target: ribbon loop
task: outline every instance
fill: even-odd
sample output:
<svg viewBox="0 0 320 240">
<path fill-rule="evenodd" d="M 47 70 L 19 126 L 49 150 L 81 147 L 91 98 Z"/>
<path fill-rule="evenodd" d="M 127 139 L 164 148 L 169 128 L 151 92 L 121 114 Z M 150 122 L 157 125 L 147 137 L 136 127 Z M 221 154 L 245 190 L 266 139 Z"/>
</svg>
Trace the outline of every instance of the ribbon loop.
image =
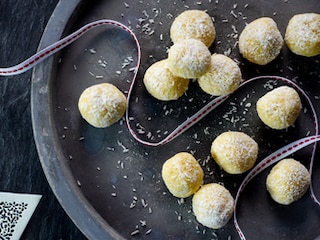
<svg viewBox="0 0 320 240">
<path fill-rule="evenodd" d="M 141 51 L 139 41 L 131 29 L 119 22 L 112 20 L 103 19 L 88 24 L 71 34 L 40 51 L 18 65 L 6 68 L 0 68 L 0 76 L 7 76 L 20 74 L 25 72 L 70 44 L 75 41 L 88 31 L 94 28 L 105 25 L 112 25 L 120 28 L 130 34 L 136 45 L 137 51 L 137 61 L 134 75 L 128 91 L 127 99 L 128 103 L 128 108 L 126 112 L 126 123 L 129 131 L 133 138 L 142 144 L 154 147 L 166 144 L 176 138 L 203 118 L 209 113 L 221 104 L 231 96 L 231 94 L 215 98 L 193 115 L 186 119 L 183 123 L 178 126 L 165 138 L 157 142 L 149 142 L 139 138 L 137 133 L 132 128 L 129 116 L 130 99 L 133 87 L 134 87 L 141 59 Z M 269 76 L 262 76 L 250 79 L 241 83 L 239 89 L 252 82 L 262 79 L 276 80 L 281 81 L 295 88 L 306 99 L 307 103 L 311 109 L 314 123 L 315 132 L 314 136 L 306 137 L 295 141 L 281 148 L 264 159 L 249 172 L 241 184 L 235 197 L 234 216 L 234 225 L 239 234 L 240 238 L 244 240 L 245 236 L 242 231 L 238 223 L 236 212 L 237 203 L 242 192 L 248 183 L 257 175 L 262 171 L 276 162 L 289 155 L 311 144 L 314 144 L 310 161 L 310 166 L 309 171 L 311 176 L 316 148 L 316 142 L 320 141 L 318 122 L 318 118 L 314 107 L 308 95 L 296 84 L 292 81 L 283 77 Z M 314 193 L 312 183 L 310 184 L 310 193 L 313 200 L 320 206 L 320 203 Z"/>
</svg>

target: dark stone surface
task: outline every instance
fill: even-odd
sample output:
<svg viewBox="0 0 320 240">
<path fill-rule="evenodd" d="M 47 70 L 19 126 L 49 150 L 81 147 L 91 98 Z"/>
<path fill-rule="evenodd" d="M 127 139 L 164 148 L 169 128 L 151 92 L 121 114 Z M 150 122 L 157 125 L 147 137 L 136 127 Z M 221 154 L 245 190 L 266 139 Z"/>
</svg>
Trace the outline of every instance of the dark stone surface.
<svg viewBox="0 0 320 240">
<path fill-rule="evenodd" d="M 0 191 L 41 194 L 43 196 L 21 239 L 86 239 L 66 214 L 54 196 L 49 186 L 45 177 L 39 161 L 33 137 L 32 128 L 30 104 L 31 76 L 32 72 L 29 71 L 21 75 L 10 77 L 0 77 L 0 173 Z M 11 66 L 25 59 L 35 53 L 44 29 L 58 1 L 59 0 L 31 0 L 27 1 L 19 0 L 7 0 L 5 1 L 0 1 L 0 63 L 1 67 Z"/>
</svg>

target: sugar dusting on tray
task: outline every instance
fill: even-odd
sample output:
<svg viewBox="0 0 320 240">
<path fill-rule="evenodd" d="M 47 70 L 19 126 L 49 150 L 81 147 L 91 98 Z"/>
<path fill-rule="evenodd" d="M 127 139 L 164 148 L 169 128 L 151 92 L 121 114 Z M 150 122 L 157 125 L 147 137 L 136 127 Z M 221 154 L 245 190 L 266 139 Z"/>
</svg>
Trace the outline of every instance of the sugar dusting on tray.
<svg viewBox="0 0 320 240">
<path fill-rule="evenodd" d="M 253 105 L 250 100 L 251 94 L 255 94 L 254 90 L 252 93 L 248 93 L 243 99 L 234 99 L 238 102 L 230 102 L 230 108 L 223 116 L 223 121 L 228 121 L 234 125 L 239 122 L 242 127 L 250 127 L 250 123 L 246 121 L 246 114 L 252 110 Z M 157 17 L 166 13 L 161 12 L 161 8 L 153 8 L 152 10 L 153 16 L 145 10 L 142 12 L 142 16 L 138 19 L 135 28 L 142 31 L 146 35 L 150 36 L 155 34 L 156 30 L 156 24 L 162 25 L 162 22 L 157 22 Z M 230 30 L 230 34 L 227 35 L 229 46 L 223 53 L 228 56 L 232 55 L 232 51 L 237 47 L 238 31 L 236 25 L 231 25 Z M 158 129 L 155 134 L 145 130 L 148 129 L 138 122 L 136 125 L 138 134 L 145 135 L 147 139 L 152 140 L 162 137 L 162 134 L 167 135 L 168 131 L 166 130 Z M 133 229 L 130 234 L 132 236 L 136 236 L 141 234 L 150 235 L 151 237 L 152 229 L 150 228 L 146 228 L 147 224 L 148 224 L 146 220 L 140 220 Z M 228 24 L 234 21 L 245 20 L 248 18 L 240 11 L 237 12 L 238 4 L 234 4 L 232 9 L 230 11 L 230 16 L 235 19 L 226 18 L 221 20 L 221 23 Z M 132 201 L 129 206 L 130 209 L 135 209 L 138 203 L 143 207 L 148 209 L 149 214 L 152 214 L 152 209 L 145 198 L 138 199 L 140 198 L 136 195 L 132 197 Z M 130 65 L 133 60 L 131 57 L 127 57 L 122 64 L 120 70 L 116 71 L 119 76 L 121 73 L 121 69 L 125 68 Z M 117 140 L 117 144 L 122 150 L 124 154 L 128 153 L 131 150 L 125 146 L 120 140 Z M 163 106 L 164 116 L 171 115 L 174 111 L 166 105 Z M 210 155 L 205 159 L 200 161 L 202 162 L 202 166 L 205 168 L 210 159 Z M 207 229 L 200 230 L 199 226 L 196 226 L 196 231 L 200 234 L 206 234 Z M 274 84 L 271 79 L 269 83 L 264 84 L 266 88 L 273 88 Z M 165 33 L 158 33 L 160 43 L 164 40 Z M 123 161 L 119 161 L 119 169 L 125 170 L 124 163 Z M 181 214 L 177 212 L 177 220 L 181 222 L 183 218 Z M 204 129 L 204 134 L 209 134 L 210 128 L 208 127 Z M 207 171 L 213 176 L 214 171 L 208 167 Z M 218 236 L 215 231 L 212 231 L 212 236 L 217 239 Z M 165 15 L 169 18 L 173 18 L 174 14 L 168 13 Z M 139 186 L 135 186 L 132 190 L 132 192 L 136 193 Z M 183 199 L 179 199 L 178 204 L 180 205 L 185 203 Z M 107 63 L 102 63 L 100 59 L 100 65 L 103 67 L 107 67 Z M 141 177 L 141 181 L 144 181 L 143 174 L 139 171 L 138 173 Z M 129 3 L 124 3 L 124 8 L 130 8 Z M 130 180 L 127 173 L 123 177 L 125 180 Z M 113 197 L 117 197 L 117 193 L 112 191 L 111 196 Z M 198 1 L 194 3 L 200 7 L 203 3 Z M 201 143 L 200 138 L 199 141 L 196 133 L 193 138 Z M 242 7 L 246 9 L 250 6 L 246 4 Z M 149 121 L 152 121 L 152 116 L 148 116 Z M 114 147 L 108 147 L 109 150 L 113 151 Z M 138 96 L 136 99 L 136 103 L 140 102 Z M 218 0 L 211 4 L 219 4 Z M 130 26 L 134 26 L 134 22 L 130 22 Z M 239 113 L 238 105 L 242 109 Z M 115 185 L 113 185 L 113 190 L 117 189 Z M 240 60 L 236 59 L 234 60 L 240 63 Z M 218 39 L 217 45 L 221 44 Z M 222 121 L 218 124 L 225 124 Z M 132 122 L 134 119 L 132 116 L 131 118 Z M 191 98 L 189 102 L 193 102 Z M 227 239 L 231 239 L 230 235 Z M 189 8 L 189 5 L 184 7 Z M 233 56 L 237 56 L 234 53 Z"/>
<path fill-rule="evenodd" d="M 217 118 L 218 124 L 223 129 L 231 128 L 241 130 L 247 130 L 254 127 L 249 115 L 254 111 L 254 102 L 255 88 L 243 94 L 238 95 L 229 101 L 228 97 L 218 99 L 216 102 L 209 98 L 202 101 L 205 106 L 196 117 L 192 116 L 183 123 L 181 128 L 177 128 L 173 135 L 170 129 L 163 129 L 159 127 L 149 130 L 149 126 L 159 117 L 170 117 L 175 118 L 183 111 L 192 110 L 193 105 L 197 106 L 197 100 L 194 95 L 185 92 L 186 105 L 176 110 L 170 103 L 163 103 L 160 108 L 161 114 L 154 115 L 150 113 L 142 116 L 130 116 L 126 119 L 122 118 L 116 126 L 124 128 L 127 119 L 137 134 L 136 139 L 145 138 L 140 142 L 156 146 L 155 142 L 164 138 L 169 140 L 158 145 L 169 142 L 195 123 L 199 121 L 202 117 L 225 101 L 228 103 L 228 107 L 223 109 L 223 114 Z M 116 161 L 115 169 L 123 182 L 130 184 L 132 198 L 123 203 L 124 207 L 146 216 L 128 228 L 130 237 L 138 237 L 143 234 L 152 236 L 152 227 L 146 219 L 155 211 L 159 211 L 153 203 L 151 193 L 143 193 L 145 184 L 153 184 L 159 191 L 163 191 L 163 196 L 169 197 L 163 187 L 158 175 L 140 169 L 134 162 L 134 156 L 151 156 L 152 150 L 146 147 L 141 154 L 134 151 L 131 139 L 123 139 L 126 131 L 119 130 L 114 145 L 105 146 L 105 150 L 111 154 L 120 151 L 123 157 Z M 222 5 L 219 0 L 195 1 L 188 4 L 174 1 L 170 12 L 165 12 L 161 6 L 160 0 L 152 4 L 148 3 L 146 8 L 140 12 L 140 16 L 136 19 L 128 19 L 127 15 L 132 9 L 133 3 L 123 2 L 123 12 L 121 18 L 126 19 L 130 28 L 140 33 L 144 40 L 156 39 L 159 44 L 157 51 L 163 51 L 164 56 L 169 48 L 168 33 L 163 30 L 167 28 L 163 22 L 168 20 L 172 21 L 180 10 L 209 7 L 204 11 L 208 12 L 219 9 Z M 220 29 L 224 36 L 223 40 L 218 38 L 215 43 L 214 49 L 230 57 L 241 66 L 244 65 L 238 53 L 238 42 L 240 26 L 246 25 L 247 18 L 245 13 L 250 11 L 252 6 L 248 4 L 233 3 L 223 16 L 213 15 L 212 20 Z M 106 77 L 105 73 L 111 69 L 117 77 L 122 77 L 129 73 L 135 73 L 136 69 L 135 64 L 136 59 L 131 54 L 124 56 L 116 69 L 110 68 L 109 62 L 101 56 L 98 49 L 93 46 L 83 51 L 95 58 L 94 67 L 87 72 L 88 77 L 93 81 L 104 81 Z M 216 130 L 211 126 L 203 126 L 199 123 L 202 128 L 199 132 L 190 132 L 190 139 L 194 144 L 187 145 L 185 150 L 195 155 L 199 153 L 199 149 Z M 279 77 L 264 77 L 271 80 L 264 82 L 263 88 L 270 90 L 277 86 L 280 81 L 297 87 L 300 92 L 305 98 L 305 102 L 309 102 L 310 106 L 303 108 L 302 114 L 307 115 L 312 113 L 317 121 L 311 101 L 295 83 L 302 80 L 297 77 L 292 81 Z M 177 199 L 176 203 L 180 210 L 175 212 L 177 220 L 188 224 L 194 224 L 194 218 L 188 199 Z M 208 176 L 206 180 L 214 178 L 223 185 L 224 173 L 220 171 L 221 175 L 216 177 L 217 170 L 210 164 L 211 156 L 204 154 L 202 158 L 198 160 Z M 288 151 L 300 149 L 300 145 L 307 145 L 318 140 L 318 136 L 312 136 L 313 130 L 308 128 L 305 133 L 309 138 L 302 139 L 297 145 L 293 145 L 280 152 L 279 156 L 286 155 Z M 236 198 L 250 180 L 277 157 L 268 159 L 258 165 L 254 172 L 250 173 L 240 187 Z M 195 230 L 198 234 L 209 235 L 214 238 L 219 238 L 219 232 L 196 225 Z M 66 141 L 75 137 L 68 134 L 73 126 L 66 124 L 61 129 L 59 140 Z M 114 182 L 110 187 L 110 197 L 114 199 L 120 198 L 122 189 Z M 287 66 L 276 65 L 276 70 L 281 73 L 287 70 L 294 72 L 293 64 L 289 62 Z M 89 140 L 84 135 L 75 140 L 85 145 Z M 77 153 L 68 153 L 68 160 L 77 161 Z M 133 101 L 138 105 L 144 102 L 141 96 L 137 96 Z M 79 178 L 75 183 L 80 187 L 85 187 L 86 183 Z M 103 174 L 102 166 L 96 166 L 97 177 Z M 74 72 L 79 72 L 79 65 L 75 63 L 72 67 Z M 58 106 L 58 110 L 70 111 L 69 107 Z M 160 60 L 154 58 L 153 54 L 149 54 L 149 61 Z M 124 80 L 128 86 L 134 83 L 129 79 Z M 237 228 L 240 236 L 244 240 L 241 230 Z M 245 88 L 248 83 L 243 83 L 240 87 Z M 140 0 L 136 4 L 147 4 Z M 314 96 L 314 100 L 319 100 L 320 96 Z M 130 91 L 123 90 L 126 94 L 130 95 Z M 11 73 L 6 70 L 0 73 Z M 235 223 L 238 228 L 237 221 L 235 216 Z M 276 17 L 277 12 L 271 14 Z M 123 26 L 123 30 L 130 31 Z M 260 80 L 256 78 L 249 81 Z M 59 64 L 64 59 L 59 59 Z M 314 71 L 310 75 L 318 73 Z M 208 112 L 205 107 L 210 108 Z M 318 130 L 316 125 L 316 135 Z M 237 188 L 236 183 L 233 188 Z M 133 168 L 136 172 L 132 173 Z M 143 121 L 139 122 L 142 117 Z"/>
</svg>

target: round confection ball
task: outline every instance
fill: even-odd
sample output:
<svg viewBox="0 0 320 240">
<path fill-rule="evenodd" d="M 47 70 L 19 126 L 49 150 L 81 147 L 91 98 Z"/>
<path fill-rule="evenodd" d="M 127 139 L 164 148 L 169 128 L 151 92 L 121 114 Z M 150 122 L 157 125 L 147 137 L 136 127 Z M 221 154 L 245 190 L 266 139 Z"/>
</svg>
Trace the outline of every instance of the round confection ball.
<svg viewBox="0 0 320 240">
<path fill-rule="evenodd" d="M 268 64 L 278 56 L 284 43 L 282 35 L 278 29 L 276 24 L 273 19 L 267 17 L 263 17 L 255 20 L 248 24 L 241 33 L 239 39 L 239 49 L 244 58 L 255 64 L 264 65 Z"/>
<path fill-rule="evenodd" d="M 202 41 L 209 48 L 214 41 L 216 36 L 216 31 L 212 20 L 210 16 L 205 12 L 201 10 L 186 10 L 176 17 L 173 22 L 170 29 L 170 36 L 174 44 L 175 43 L 183 39 L 191 38 L 196 39 Z"/>
<path fill-rule="evenodd" d="M 320 54 L 320 14 L 312 13 L 305 13 L 303 14 L 299 14 L 292 17 L 289 22 L 286 31 L 285 36 L 285 40 L 288 47 L 291 51 L 298 55 L 309 57 L 315 56 Z"/>
<path fill-rule="evenodd" d="M 229 131 L 221 134 L 212 142 L 211 149 L 211 154 L 213 158 L 216 162 L 222 169 L 228 173 L 233 174 L 240 174 L 245 172 L 252 168 L 256 161 L 258 154 L 258 144 L 251 137 L 246 134 L 242 132 L 233 131 Z"/>
<path fill-rule="evenodd" d="M 177 76 L 173 75 L 169 69 L 168 64 L 168 60 L 166 59 L 155 63 L 150 66 L 145 73 L 143 81 L 146 88 L 149 93 L 154 97 L 160 100 L 167 101 L 171 100 L 175 100 L 182 96 L 188 88 L 189 79 L 182 78 Z"/>
<path fill-rule="evenodd" d="M 241 71 L 238 65 L 230 58 L 224 55 L 220 54 L 213 54 L 211 57 L 211 65 L 208 71 L 199 78 L 198 77 L 198 82 L 201 89 L 207 93 L 215 96 L 219 96 L 224 95 L 230 93 L 234 91 L 239 87 L 241 80 L 242 76 Z"/>
<path fill-rule="evenodd" d="M 184 78 L 197 78 L 199 77 L 209 70 L 210 65 L 211 61 L 211 54 L 208 48 L 201 41 L 194 39 L 186 39 L 178 42 L 171 46 L 168 53 L 169 67 L 170 71 L 175 75 Z"/>
<path fill-rule="evenodd" d="M 127 103 L 125 95 L 116 87 L 114 85 L 107 83 L 102 83 L 91 86 L 84 90 L 80 96 L 78 103 L 78 107 L 81 115 L 88 123 L 95 127 L 100 128 L 104 128 L 109 126 L 121 119 L 125 112 L 127 108 Z"/>
<path fill-rule="evenodd" d="M 194 214 L 196 217 L 197 221 L 208 228 L 217 229 L 221 228 L 226 225 L 232 216 L 234 209 L 234 200 L 232 196 L 228 190 L 224 187 L 219 184 L 215 183 L 210 183 L 202 186 L 194 195 L 192 199 L 192 206 Z"/>
<path fill-rule="evenodd" d="M 194 158 L 192 154 L 185 152 L 180 152 L 175 155 L 167 160 L 163 165 L 162 170 L 162 177 L 164 182 L 168 189 L 175 197 L 184 198 L 188 197 L 195 193 L 199 189 L 203 182 L 203 178 L 204 174 L 202 169 L 198 161 Z"/>
<path fill-rule="evenodd" d="M 302 106 L 301 100 L 296 90 L 290 87 L 286 86 L 282 86 L 276 88 L 259 98 L 256 104 L 257 113 L 262 122 L 271 128 L 281 130 L 279 129 L 284 129 L 294 124 L 300 113 Z"/>
<path fill-rule="evenodd" d="M 288 205 L 298 200 L 305 194 L 309 187 L 310 183 L 310 175 L 308 171 L 304 165 L 294 159 L 288 158 L 289 159 L 284 159 L 277 163 L 272 169 L 267 177 L 266 184 L 267 189 L 271 196 L 273 200 L 279 203 L 284 205 Z"/>
</svg>

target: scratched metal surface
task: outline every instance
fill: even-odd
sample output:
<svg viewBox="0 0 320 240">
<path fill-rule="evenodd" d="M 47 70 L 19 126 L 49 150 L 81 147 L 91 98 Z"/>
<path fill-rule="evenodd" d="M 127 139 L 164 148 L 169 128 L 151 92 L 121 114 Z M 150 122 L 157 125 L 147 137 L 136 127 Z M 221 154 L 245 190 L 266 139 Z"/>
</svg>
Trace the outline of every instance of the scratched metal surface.
<svg viewBox="0 0 320 240">
<path fill-rule="evenodd" d="M 130 135 L 124 123 L 120 122 L 107 129 L 95 129 L 82 120 L 77 109 L 77 103 L 80 93 L 88 86 L 101 82 L 112 82 L 125 92 L 132 75 L 128 67 L 122 68 L 122 63 L 129 57 L 135 58 L 136 51 L 128 35 L 114 28 L 106 27 L 92 31 L 64 50 L 35 69 L 32 82 L 33 121 L 36 140 L 41 162 L 51 187 L 69 215 L 88 238 L 97 239 L 105 238 L 162 239 L 239 239 L 231 220 L 224 228 L 217 230 L 208 229 L 197 223 L 191 209 L 191 198 L 185 199 L 183 203 L 169 194 L 162 181 L 160 172 L 164 161 L 179 151 L 191 151 L 202 165 L 205 172 L 205 183 L 222 181 L 234 196 L 244 175 L 232 176 L 224 173 L 208 156 L 211 142 L 219 133 L 229 130 L 241 130 L 252 136 L 260 146 L 259 160 L 283 145 L 314 131 L 310 110 L 304 101 L 305 111 L 300 116 L 294 127 L 283 131 L 275 131 L 267 128 L 259 120 L 254 109 L 255 101 L 265 92 L 270 82 L 264 81 L 253 83 L 237 92 L 225 103 L 192 128 L 169 144 L 155 148 L 144 146 L 136 142 Z M 59 37 L 65 26 L 64 35 L 88 22 L 103 18 L 114 19 L 131 26 L 140 41 L 142 49 L 142 61 L 133 95 L 130 113 L 136 123 L 141 125 L 158 140 L 211 99 L 200 90 L 196 83 L 191 83 L 187 95 L 174 102 L 159 102 L 149 96 L 142 83 L 143 73 L 150 64 L 166 57 L 166 49 L 170 46 L 169 27 L 175 16 L 187 8 L 205 9 L 215 20 L 217 38 L 210 51 L 220 53 L 230 53 L 230 57 L 239 60 L 244 79 L 264 75 L 276 75 L 294 79 L 309 94 L 318 112 L 319 107 L 320 79 L 319 57 L 307 58 L 295 56 L 285 46 L 277 59 L 266 66 L 256 66 L 242 59 L 235 44 L 237 40 L 235 29 L 239 34 L 247 23 L 258 17 L 269 16 L 275 19 L 283 36 L 288 21 L 294 14 L 314 11 L 320 7 L 318 0 L 306 1 L 293 0 L 286 1 L 149 1 L 143 5 L 143 1 L 102 1 L 61 3 L 60 8 L 68 16 L 58 12 L 53 15 L 40 45 L 42 47 Z M 271 200 L 265 188 L 266 170 L 252 181 L 241 196 L 238 209 L 239 224 L 248 239 L 303 239 L 314 239 L 319 233 L 320 209 L 315 205 L 307 194 L 299 201 L 289 206 L 280 206 Z M 294 155 L 307 166 L 310 155 L 310 147 Z M 314 175 L 315 189 L 318 196 L 320 189 L 316 179 L 320 171 L 316 162 Z M 139 234 L 130 235 L 138 229 Z"/>
</svg>

